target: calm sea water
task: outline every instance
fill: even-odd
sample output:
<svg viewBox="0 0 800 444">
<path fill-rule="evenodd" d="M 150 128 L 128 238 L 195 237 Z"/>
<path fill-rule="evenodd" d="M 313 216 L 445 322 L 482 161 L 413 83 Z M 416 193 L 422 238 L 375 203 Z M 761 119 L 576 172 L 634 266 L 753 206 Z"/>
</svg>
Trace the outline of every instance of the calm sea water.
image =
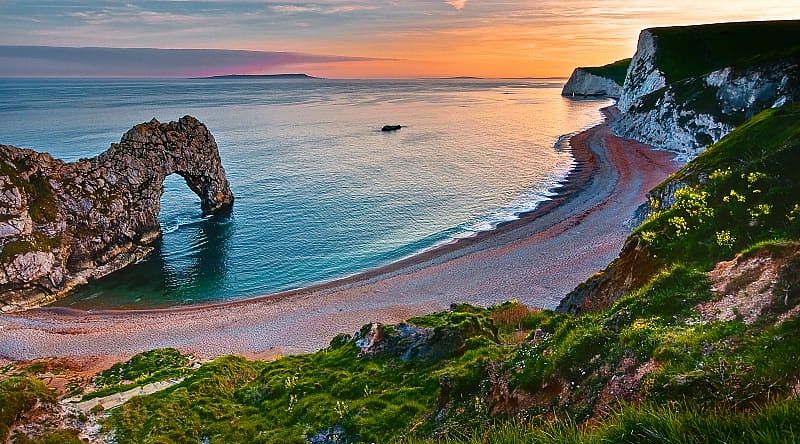
<svg viewBox="0 0 800 444">
<path fill-rule="evenodd" d="M 609 102 L 602 100 L 579 101 L 560 97 L 561 81 L 540 80 L 304 81 L 221 80 L 12 80 L 0 80 L 0 143 L 36 148 L 68 161 L 99 154 L 134 124 L 156 118 L 165 122 L 190 113 L 206 123 L 216 138 L 237 201 L 230 218 L 202 217 L 198 200 L 177 175 L 167 178 L 160 216 L 164 236 L 155 253 L 145 261 L 78 290 L 59 305 L 106 307 L 162 306 L 242 298 L 306 286 L 352 274 L 395 261 L 444 242 L 485 230 L 534 208 L 565 175 L 573 163 L 569 154 L 555 146 L 559 136 L 590 126 L 600 119 L 598 108 Z M 402 124 L 405 128 L 393 134 L 378 131 L 385 124 Z"/>
</svg>

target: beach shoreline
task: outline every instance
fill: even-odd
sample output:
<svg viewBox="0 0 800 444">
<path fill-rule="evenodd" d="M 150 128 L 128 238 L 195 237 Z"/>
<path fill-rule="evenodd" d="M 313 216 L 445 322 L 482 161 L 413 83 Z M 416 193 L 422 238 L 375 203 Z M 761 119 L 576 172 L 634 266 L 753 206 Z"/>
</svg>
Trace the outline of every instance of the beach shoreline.
<svg viewBox="0 0 800 444">
<path fill-rule="evenodd" d="M 575 165 L 551 198 L 517 219 L 499 224 L 494 230 L 481 232 L 363 273 L 306 288 L 241 300 L 186 306 L 132 310 L 81 310 L 63 307 L 44 307 L 19 313 L 0 315 L 0 360 L 26 360 L 41 357 L 127 356 L 149 349 L 170 346 L 208 358 L 226 354 L 242 354 L 250 357 L 312 351 L 324 346 L 336 333 L 351 333 L 368 321 L 397 322 L 409 317 L 447 308 L 450 304 L 460 302 L 488 305 L 515 298 L 531 306 L 551 308 L 575 285 L 602 268 L 616 256 L 628 231 L 624 224 L 649 190 L 679 168 L 671 154 L 613 136 L 607 123 L 617 115 L 613 107 L 603 109 L 605 122 L 568 138 Z"/>
<path fill-rule="evenodd" d="M 87 312 L 96 314 L 131 313 L 144 313 L 162 311 L 190 311 L 201 308 L 224 307 L 264 300 L 272 300 L 306 294 L 345 288 L 390 277 L 400 273 L 405 273 L 437 263 L 469 254 L 471 248 L 484 246 L 491 238 L 525 226 L 570 199 L 572 195 L 583 187 L 596 169 L 592 152 L 584 146 L 579 146 L 577 150 L 573 148 L 570 142 L 571 138 L 597 125 L 593 125 L 586 129 L 563 135 L 567 143 L 565 149 L 572 155 L 574 164 L 557 185 L 547 191 L 552 194 L 537 204 L 534 209 L 517 214 L 517 219 L 498 222 L 492 229 L 477 231 L 473 236 L 454 238 L 397 260 L 366 270 L 342 277 L 293 289 L 260 295 L 227 300 L 170 306 L 105 308 L 86 309 L 82 306 L 74 307 L 58 305 L 49 305 L 33 308 L 59 313 L 83 313 Z M 604 116 L 598 125 L 608 119 L 612 107 L 604 107 L 598 111 Z"/>
</svg>

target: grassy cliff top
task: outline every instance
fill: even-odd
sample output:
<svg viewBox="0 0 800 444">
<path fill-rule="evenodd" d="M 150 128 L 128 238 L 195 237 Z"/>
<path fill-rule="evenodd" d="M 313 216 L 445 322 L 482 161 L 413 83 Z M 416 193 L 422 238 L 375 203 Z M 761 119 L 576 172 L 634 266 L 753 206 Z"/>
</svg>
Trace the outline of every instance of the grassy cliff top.
<svg viewBox="0 0 800 444">
<path fill-rule="evenodd" d="M 658 57 L 658 64 L 669 83 L 710 72 L 727 66 L 740 67 L 787 58 L 800 58 L 800 19 L 790 21 L 770 21 L 727 23 L 690 26 L 655 28 L 648 29 L 656 36 L 659 50 Z"/>
<path fill-rule="evenodd" d="M 621 86 L 623 85 L 631 59 L 627 58 L 628 59 L 622 59 L 606 65 L 598 67 L 583 67 L 579 68 L 595 75 L 611 79 Z"/>
</svg>

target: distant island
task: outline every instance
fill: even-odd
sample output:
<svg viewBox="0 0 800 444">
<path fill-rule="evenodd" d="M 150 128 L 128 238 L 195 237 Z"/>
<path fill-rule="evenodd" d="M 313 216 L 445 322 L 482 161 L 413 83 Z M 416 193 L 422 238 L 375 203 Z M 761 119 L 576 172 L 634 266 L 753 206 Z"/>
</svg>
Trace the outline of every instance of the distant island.
<svg viewBox="0 0 800 444">
<path fill-rule="evenodd" d="M 248 74 L 239 74 L 221 75 L 205 77 L 201 77 L 204 79 L 259 79 L 282 80 L 324 80 L 324 79 L 307 75 L 302 73 L 291 73 L 289 74 L 256 74 L 252 75 Z"/>
</svg>

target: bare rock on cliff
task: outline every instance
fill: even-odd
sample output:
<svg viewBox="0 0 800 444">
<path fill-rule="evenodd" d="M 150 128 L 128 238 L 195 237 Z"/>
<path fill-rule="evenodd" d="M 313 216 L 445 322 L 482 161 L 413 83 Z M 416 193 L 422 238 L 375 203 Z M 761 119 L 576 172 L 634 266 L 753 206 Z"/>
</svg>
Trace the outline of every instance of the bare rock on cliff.
<svg viewBox="0 0 800 444">
<path fill-rule="evenodd" d="M 645 29 L 640 34 L 637 49 L 628 69 L 618 105 L 622 115 L 613 125 L 614 132 L 618 135 L 679 153 L 686 159 L 692 158 L 762 110 L 772 107 L 777 108 L 800 100 L 800 21 L 789 21 L 728 23 L 693 26 Z"/>
<path fill-rule="evenodd" d="M 792 61 L 783 61 L 742 68 L 727 67 L 710 73 L 671 84 L 654 92 L 633 99 L 624 113 L 613 123 L 613 129 L 616 134 L 661 148 L 677 152 L 687 159 L 693 158 L 708 146 L 717 142 L 739 125 L 765 109 L 776 108 L 800 101 L 800 65 Z"/>
<path fill-rule="evenodd" d="M 171 174 L 179 174 L 200 198 L 204 213 L 216 213 L 230 209 L 234 199 L 223 168 L 215 140 L 206 127 L 195 118 L 186 115 L 177 122 L 163 124 L 155 120 L 135 126 L 105 152 L 94 158 L 68 164 L 47 154 L 0 144 L 0 309 L 7 311 L 46 304 L 64 295 L 76 286 L 109 274 L 145 257 L 152 249 L 151 243 L 161 235 L 158 218 L 164 179 Z"/>
</svg>

